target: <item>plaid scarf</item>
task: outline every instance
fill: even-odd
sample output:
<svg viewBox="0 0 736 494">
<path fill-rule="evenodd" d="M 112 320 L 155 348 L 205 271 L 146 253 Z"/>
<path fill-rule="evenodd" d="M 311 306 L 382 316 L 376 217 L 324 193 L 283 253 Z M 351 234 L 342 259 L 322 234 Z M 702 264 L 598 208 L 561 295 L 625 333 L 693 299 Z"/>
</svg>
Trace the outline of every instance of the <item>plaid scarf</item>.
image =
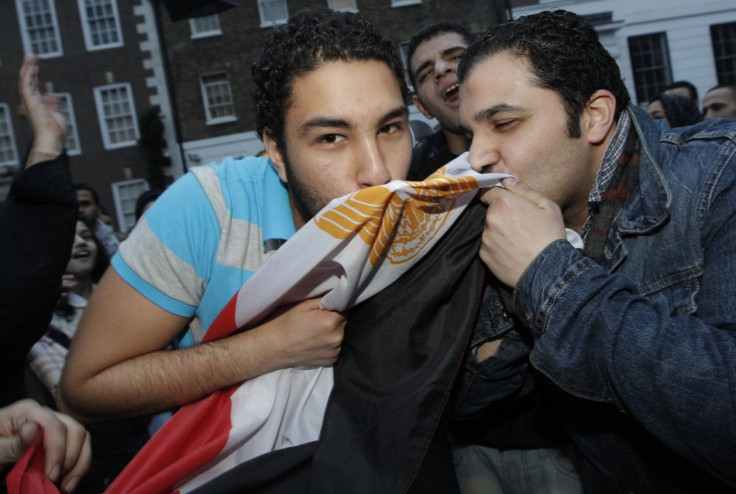
<svg viewBox="0 0 736 494">
<path fill-rule="evenodd" d="M 597 202 L 589 202 L 589 217 L 586 223 L 587 229 L 584 233 L 584 254 L 599 263 L 603 261 L 606 242 L 611 226 L 631 193 L 637 186 L 639 182 L 640 148 L 640 142 L 635 132 L 629 131 L 622 150 L 618 157 L 616 166 L 606 188 Z"/>
</svg>

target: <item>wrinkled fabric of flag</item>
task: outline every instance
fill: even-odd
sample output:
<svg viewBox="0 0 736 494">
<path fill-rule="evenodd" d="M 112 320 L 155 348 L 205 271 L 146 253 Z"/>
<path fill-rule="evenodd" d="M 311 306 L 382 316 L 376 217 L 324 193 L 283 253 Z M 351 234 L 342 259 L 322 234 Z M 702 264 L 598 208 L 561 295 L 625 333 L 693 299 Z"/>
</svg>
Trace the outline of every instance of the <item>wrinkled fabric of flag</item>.
<svg viewBox="0 0 736 494">
<path fill-rule="evenodd" d="M 204 341 L 225 337 L 240 329 L 255 325 L 279 306 L 308 298 L 321 296 L 321 306 L 327 310 L 345 311 L 378 294 L 419 263 L 451 227 L 480 189 L 497 185 L 506 174 L 480 174 L 471 169 L 465 153 L 421 182 L 393 181 L 385 185 L 367 188 L 332 201 L 278 250 L 234 295 L 211 326 Z M 314 442 L 319 438 L 326 409 L 334 383 L 333 366 L 281 369 L 249 380 L 181 408 L 144 447 L 109 488 L 108 493 L 191 492 L 233 468 L 267 453 Z"/>
</svg>

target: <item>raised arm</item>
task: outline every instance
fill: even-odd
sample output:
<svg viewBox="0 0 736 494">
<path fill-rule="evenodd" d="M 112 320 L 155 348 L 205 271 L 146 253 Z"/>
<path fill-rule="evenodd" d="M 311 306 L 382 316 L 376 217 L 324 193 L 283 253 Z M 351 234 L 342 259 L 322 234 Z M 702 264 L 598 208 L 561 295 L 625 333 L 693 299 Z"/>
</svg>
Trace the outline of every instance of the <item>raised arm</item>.
<svg viewBox="0 0 736 494">
<path fill-rule="evenodd" d="M 0 279 L 0 319 L 2 323 L 0 334 L 0 375 L 4 376 L 0 389 L 0 403 L 5 404 L 21 396 L 18 385 L 22 379 L 20 373 L 25 363 L 25 354 L 46 329 L 51 318 L 51 313 L 59 294 L 60 280 L 69 258 L 77 212 L 76 196 L 72 188 L 67 156 L 62 152 L 64 133 L 63 117 L 58 113 L 53 95 L 42 96 L 38 89 L 38 65 L 34 56 L 28 56 L 24 60 L 19 76 L 19 89 L 28 119 L 33 128 L 34 139 L 25 168 L 17 176 L 11 185 L 7 199 L 0 209 Z"/>
<path fill-rule="evenodd" d="M 59 111 L 56 99 L 51 93 L 41 94 L 38 83 L 39 66 L 36 57 L 32 55 L 26 55 L 20 70 L 19 89 L 27 116 L 33 128 L 34 140 L 26 164 L 26 168 L 41 162 L 53 159 L 61 153 L 64 147 L 64 139 L 66 131 L 66 123 L 64 117 Z"/>
</svg>

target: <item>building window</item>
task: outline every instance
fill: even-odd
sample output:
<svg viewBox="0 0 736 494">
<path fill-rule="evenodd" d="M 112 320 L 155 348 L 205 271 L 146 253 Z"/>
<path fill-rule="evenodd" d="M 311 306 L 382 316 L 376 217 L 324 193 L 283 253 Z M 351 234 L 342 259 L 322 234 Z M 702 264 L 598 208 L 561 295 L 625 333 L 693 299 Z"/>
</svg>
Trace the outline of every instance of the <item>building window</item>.
<svg viewBox="0 0 736 494">
<path fill-rule="evenodd" d="M 710 27 L 718 84 L 721 85 L 736 85 L 736 22 L 714 25 Z"/>
<path fill-rule="evenodd" d="M 21 33 L 25 52 L 35 54 L 42 58 L 59 56 L 63 54 L 54 2 L 50 0 L 15 0 L 21 28 Z"/>
<path fill-rule="evenodd" d="M 288 19 L 288 12 L 286 0 L 258 0 L 258 5 L 261 22 L 261 27 L 270 27 L 285 24 Z"/>
<path fill-rule="evenodd" d="M 408 54 L 408 50 L 410 42 L 406 41 L 402 41 L 399 45 L 399 52 L 403 65 L 405 69 L 404 74 L 405 78 L 405 82 L 407 86 L 411 90 L 415 90 L 410 79 L 409 74 L 410 69 L 409 65 Z"/>
<path fill-rule="evenodd" d="M 116 0 L 78 0 L 78 4 L 83 28 L 86 47 L 90 51 L 122 46 L 123 45 L 121 28 L 118 13 Z"/>
<path fill-rule="evenodd" d="M 9 165 L 14 166 L 18 165 L 19 160 L 16 145 L 15 138 L 10 117 L 10 111 L 8 105 L 4 103 L 0 103 L 0 165 Z"/>
<path fill-rule="evenodd" d="M 337 11 L 358 12 L 357 0 L 328 0 L 328 7 L 333 10 Z"/>
<path fill-rule="evenodd" d="M 94 89 L 95 100 L 105 149 L 113 149 L 136 145 L 139 138 L 139 132 L 134 108 L 131 85 L 127 84 L 116 84 L 98 87 Z"/>
<path fill-rule="evenodd" d="M 69 93 L 54 93 L 57 100 L 59 111 L 64 117 L 67 125 L 65 141 L 65 145 L 68 155 L 77 155 L 81 154 L 81 148 L 71 96 Z"/>
<path fill-rule="evenodd" d="M 136 222 L 135 213 L 135 207 L 138 196 L 143 192 L 149 189 L 148 183 L 143 179 L 135 179 L 112 183 L 113 198 L 117 215 L 117 223 L 122 233 L 127 233 L 134 227 Z"/>
<path fill-rule="evenodd" d="M 666 35 L 664 32 L 627 38 L 628 42 L 635 87 L 637 100 L 640 105 L 647 102 L 672 81 L 672 74 Z"/>
<path fill-rule="evenodd" d="M 206 119 L 207 124 L 213 124 L 232 121 L 236 120 L 230 84 L 226 73 L 217 73 L 206 75 L 201 77 L 201 83 L 202 95 L 205 107 Z"/>
<path fill-rule="evenodd" d="M 222 33 L 220 26 L 219 17 L 220 16 L 217 14 L 189 19 L 192 38 L 198 38 L 221 35 Z"/>
<path fill-rule="evenodd" d="M 399 7 L 415 5 L 420 5 L 422 2 L 422 0 L 391 0 L 391 7 Z"/>
</svg>

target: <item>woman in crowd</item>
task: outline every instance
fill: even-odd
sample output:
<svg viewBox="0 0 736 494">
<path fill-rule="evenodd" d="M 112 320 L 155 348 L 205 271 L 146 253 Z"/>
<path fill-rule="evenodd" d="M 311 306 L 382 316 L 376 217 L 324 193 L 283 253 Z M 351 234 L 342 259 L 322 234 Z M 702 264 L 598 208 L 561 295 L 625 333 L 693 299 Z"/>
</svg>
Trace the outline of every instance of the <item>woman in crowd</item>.
<svg viewBox="0 0 736 494">
<path fill-rule="evenodd" d="M 33 346 L 28 355 L 29 366 L 48 391 L 46 398 L 47 405 L 53 407 L 53 401 L 65 362 L 69 346 L 87 304 L 87 300 L 109 263 L 106 252 L 87 224 L 78 219 L 71 254 L 62 283 L 65 290 L 55 309 L 49 329 L 43 337 Z M 83 480 L 77 492 L 84 493 L 102 492 L 149 438 L 147 427 L 150 417 L 130 419 L 86 425 L 91 435 L 93 453 L 90 471 Z"/>
</svg>

